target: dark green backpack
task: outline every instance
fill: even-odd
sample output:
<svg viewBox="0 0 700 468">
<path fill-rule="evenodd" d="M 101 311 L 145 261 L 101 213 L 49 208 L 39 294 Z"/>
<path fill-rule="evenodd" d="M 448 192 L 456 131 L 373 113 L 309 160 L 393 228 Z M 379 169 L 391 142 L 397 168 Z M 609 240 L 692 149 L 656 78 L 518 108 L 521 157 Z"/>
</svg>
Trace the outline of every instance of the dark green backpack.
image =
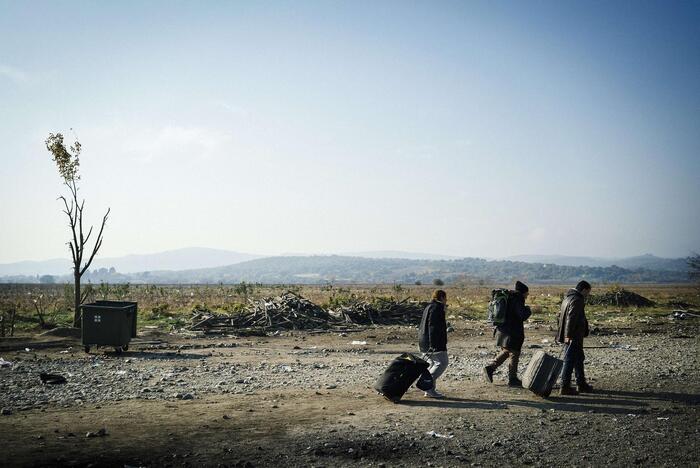
<svg viewBox="0 0 700 468">
<path fill-rule="evenodd" d="M 495 326 L 504 325 L 506 318 L 506 313 L 508 304 L 509 292 L 507 289 L 494 289 L 492 292 L 492 298 L 488 305 L 488 322 Z"/>
</svg>

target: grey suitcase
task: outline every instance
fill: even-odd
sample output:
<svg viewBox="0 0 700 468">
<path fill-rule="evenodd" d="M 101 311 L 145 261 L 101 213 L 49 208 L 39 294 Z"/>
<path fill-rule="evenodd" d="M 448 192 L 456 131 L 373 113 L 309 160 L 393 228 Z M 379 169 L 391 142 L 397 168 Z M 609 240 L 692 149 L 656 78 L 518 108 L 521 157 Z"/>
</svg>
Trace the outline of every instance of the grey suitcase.
<svg viewBox="0 0 700 468">
<path fill-rule="evenodd" d="M 557 381 L 561 372 L 563 364 L 562 360 L 548 354 L 545 351 L 541 350 L 535 353 L 529 363 L 522 377 L 523 386 L 538 395 L 545 398 L 550 395 L 553 387 Z"/>
</svg>

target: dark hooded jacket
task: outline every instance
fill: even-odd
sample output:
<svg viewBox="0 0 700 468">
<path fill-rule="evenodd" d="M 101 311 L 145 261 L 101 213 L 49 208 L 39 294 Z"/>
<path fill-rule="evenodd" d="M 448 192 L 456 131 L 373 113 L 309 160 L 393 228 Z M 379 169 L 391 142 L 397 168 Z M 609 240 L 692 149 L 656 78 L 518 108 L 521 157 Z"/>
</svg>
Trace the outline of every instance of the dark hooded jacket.
<svg viewBox="0 0 700 468">
<path fill-rule="evenodd" d="M 424 310 L 419 329 L 419 346 L 421 352 L 438 352 L 447 350 L 447 328 L 445 316 L 445 305 L 439 301 L 433 300 Z"/>
<path fill-rule="evenodd" d="M 585 315 L 585 299 L 582 293 L 575 289 L 570 289 L 563 300 L 558 318 L 558 330 L 556 338 L 558 342 L 563 343 L 566 337 L 568 337 L 577 342 L 582 342 L 584 337 L 588 336 L 589 332 L 589 327 L 587 319 Z"/>
<path fill-rule="evenodd" d="M 502 325 L 497 326 L 495 334 L 498 346 L 513 351 L 520 351 L 525 338 L 524 333 L 524 321 L 530 317 L 531 313 L 531 308 L 525 305 L 525 298 L 522 293 L 515 291 L 510 291 L 507 305 L 505 321 Z"/>
</svg>

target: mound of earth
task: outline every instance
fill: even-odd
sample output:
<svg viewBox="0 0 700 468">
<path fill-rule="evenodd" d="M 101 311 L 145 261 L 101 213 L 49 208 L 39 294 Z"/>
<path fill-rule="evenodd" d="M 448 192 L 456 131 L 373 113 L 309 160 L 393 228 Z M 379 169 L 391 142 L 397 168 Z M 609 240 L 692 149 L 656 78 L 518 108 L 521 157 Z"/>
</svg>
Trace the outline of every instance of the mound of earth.
<svg viewBox="0 0 700 468">
<path fill-rule="evenodd" d="M 600 305 L 626 307 L 630 306 L 643 307 L 651 307 L 655 305 L 654 302 L 634 292 L 623 289 L 617 289 L 600 294 L 591 294 L 589 297 L 587 302 L 592 305 Z"/>
</svg>

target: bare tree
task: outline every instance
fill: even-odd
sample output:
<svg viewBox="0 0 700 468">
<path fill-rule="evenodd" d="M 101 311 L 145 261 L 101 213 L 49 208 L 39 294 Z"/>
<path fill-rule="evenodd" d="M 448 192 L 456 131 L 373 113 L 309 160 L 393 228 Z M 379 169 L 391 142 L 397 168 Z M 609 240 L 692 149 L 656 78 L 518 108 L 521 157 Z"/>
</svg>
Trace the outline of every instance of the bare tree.
<svg viewBox="0 0 700 468">
<path fill-rule="evenodd" d="M 69 193 L 68 197 L 62 195 L 58 199 L 62 201 L 64 206 L 63 212 L 68 217 L 72 238 L 68 243 L 72 257 L 74 281 L 74 318 L 73 323 L 75 327 L 80 327 L 80 307 L 86 296 L 81 294 L 81 277 L 88 269 L 103 242 L 103 231 L 110 212 L 109 207 L 103 217 L 99 231 L 93 245 L 92 249 L 88 248 L 88 243 L 93 232 L 93 226 L 90 226 L 85 236 L 83 227 L 84 209 L 85 200 L 78 197 L 79 188 L 77 182 L 81 179 L 78 173 L 79 165 L 79 157 L 81 150 L 81 144 L 76 140 L 68 150 L 64 143 L 64 136 L 60 133 L 50 133 L 46 141 L 46 148 L 52 155 L 64 184 L 68 189 Z"/>
</svg>

